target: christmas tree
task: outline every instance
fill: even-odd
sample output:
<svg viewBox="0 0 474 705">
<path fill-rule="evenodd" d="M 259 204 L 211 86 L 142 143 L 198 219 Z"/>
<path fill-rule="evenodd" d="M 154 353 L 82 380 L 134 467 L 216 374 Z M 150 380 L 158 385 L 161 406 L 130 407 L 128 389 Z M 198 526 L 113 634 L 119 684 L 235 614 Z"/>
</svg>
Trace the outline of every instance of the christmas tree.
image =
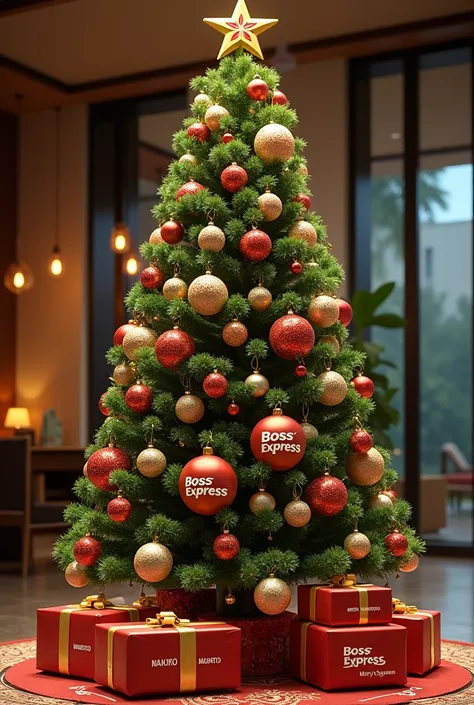
<svg viewBox="0 0 474 705">
<path fill-rule="evenodd" d="M 107 361 L 113 366 L 113 384 L 100 401 L 106 419 L 88 450 L 84 477 L 75 482 L 77 501 L 65 510 L 71 529 L 56 543 L 55 556 L 71 584 L 81 588 L 90 580 L 103 585 L 127 581 L 195 591 L 215 584 L 228 593 L 230 603 L 238 590 L 253 588 L 256 605 L 269 615 L 284 611 L 290 602 L 289 583 L 310 579 L 324 581 L 353 572 L 368 579 L 415 568 L 424 544 L 407 525 L 411 508 L 391 490 L 397 479 L 386 450 L 374 447 L 368 424 L 373 409 L 371 380 L 363 376 L 364 357 L 346 343 L 351 315 L 349 303 L 336 298 L 344 273 L 331 252 L 324 223 L 312 210 L 303 140 L 294 136 L 298 117 L 279 88 L 279 74 L 250 55 L 261 56 L 257 35 L 277 22 L 250 18 L 244 0 L 239 0 L 232 18 L 205 21 L 225 34 L 218 68 L 190 81 L 196 94 L 191 116 L 172 140 L 176 156 L 159 191 L 160 200 L 153 212 L 160 225 L 140 251 L 149 264 L 125 299 L 133 321 L 117 330 Z"/>
</svg>

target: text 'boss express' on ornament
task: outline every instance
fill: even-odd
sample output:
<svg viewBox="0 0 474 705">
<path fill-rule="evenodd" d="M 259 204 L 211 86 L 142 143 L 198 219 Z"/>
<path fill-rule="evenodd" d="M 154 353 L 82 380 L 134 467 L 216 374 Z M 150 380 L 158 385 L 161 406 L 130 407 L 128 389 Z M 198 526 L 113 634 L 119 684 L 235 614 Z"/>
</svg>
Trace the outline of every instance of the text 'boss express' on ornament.
<svg viewBox="0 0 474 705">
<path fill-rule="evenodd" d="M 262 419 L 253 429 L 250 440 L 252 453 L 256 459 L 270 464 L 273 470 L 280 471 L 288 470 L 296 465 L 304 455 L 306 447 L 306 437 L 303 429 L 299 423 L 290 417 L 283 415 L 279 409 L 275 409 L 273 415 Z"/>
<path fill-rule="evenodd" d="M 230 505 L 234 501 L 237 491 L 237 477 L 231 465 L 221 458 L 212 454 L 212 448 L 205 447 L 203 455 L 193 459 L 187 463 L 180 474 L 179 485 L 180 496 L 185 505 L 195 513 L 203 515 L 211 515 L 215 514 L 225 507 Z"/>
</svg>

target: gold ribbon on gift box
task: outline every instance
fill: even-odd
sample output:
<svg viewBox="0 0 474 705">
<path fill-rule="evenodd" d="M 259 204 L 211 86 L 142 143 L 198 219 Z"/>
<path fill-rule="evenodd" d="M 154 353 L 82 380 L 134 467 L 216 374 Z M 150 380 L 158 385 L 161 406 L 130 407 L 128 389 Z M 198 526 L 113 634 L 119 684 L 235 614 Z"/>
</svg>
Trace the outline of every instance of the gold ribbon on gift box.
<svg viewBox="0 0 474 705">
<path fill-rule="evenodd" d="M 342 576 L 334 576 L 331 583 L 311 587 L 310 594 L 310 621 L 316 621 L 316 609 L 317 591 L 322 588 L 350 588 L 358 591 L 359 603 L 359 625 L 364 625 L 368 623 L 369 609 L 369 600 L 367 587 L 371 587 L 371 584 L 365 584 L 357 585 L 356 575 L 352 574 Z"/>
<path fill-rule="evenodd" d="M 156 596 L 146 595 L 142 592 L 137 600 L 132 603 L 134 607 L 144 607 L 148 608 L 152 607 L 156 607 Z"/>
<path fill-rule="evenodd" d="M 430 622 L 430 670 L 435 666 L 435 629 L 434 616 L 429 612 L 418 610 L 416 606 L 412 605 L 407 605 L 396 598 L 392 598 L 392 612 L 393 614 L 409 616 L 415 616 L 419 615 L 428 617 Z"/>
</svg>

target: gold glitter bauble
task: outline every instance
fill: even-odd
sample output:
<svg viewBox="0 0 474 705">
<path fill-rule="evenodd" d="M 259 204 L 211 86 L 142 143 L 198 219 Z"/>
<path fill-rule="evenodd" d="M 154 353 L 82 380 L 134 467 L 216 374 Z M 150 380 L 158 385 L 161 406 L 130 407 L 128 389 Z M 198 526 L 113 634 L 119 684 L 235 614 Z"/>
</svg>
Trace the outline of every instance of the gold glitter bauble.
<svg viewBox="0 0 474 705">
<path fill-rule="evenodd" d="M 272 575 L 259 582 L 254 591 L 254 600 L 256 605 L 260 611 L 268 615 L 275 615 L 283 613 L 289 607 L 291 600 L 291 592 L 290 587 L 282 580 Z"/>
<path fill-rule="evenodd" d="M 310 423 L 308 422 L 303 422 L 302 421 L 301 426 L 304 432 L 306 440 L 309 441 L 314 439 L 318 437 L 319 433 L 316 427 Z"/>
<path fill-rule="evenodd" d="M 239 321 L 230 321 L 224 328 L 222 332 L 223 339 L 226 344 L 232 347 L 239 347 L 247 341 L 248 337 L 248 331 L 245 325 Z"/>
<path fill-rule="evenodd" d="M 134 568 L 138 576 L 145 582 L 150 583 L 159 582 L 165 579 L 171 571 L 173 566 L 173 558 L 171 553 L 166 546 L 156 541 L 153 541 L 140 547 L 136 553 L 134 559 Z"/>
<path fill-rule="evenodd" d="M 151 234 L 149 238 L 149 242 L 152 244 L 159 244 L 164 243 L 164 241 L 161 236 L 161 228 L 159 227 L 154 230 Z"/>
<path fill-rule="evenodd" d="M 190 165 L 191 166 L 198 166 L 199 164 L 199 160 L 195 155 L 188 153 L 186 153 L 180 157 L 179 162 L 182 163 L 186 163 Z"/>
<path fill-rule="evenodd" d="M 214 315 L 221 311 L 228 299 L 228 291 L 224 282 L 217 277 L 211 274 L 205 274 L 193 280 L 188 290 L 188 299 L 190 304 L 195 311 L 203 315 Z"/>
<path fill-rule="evenodd" d="M 309 172 L 308 167 L 304 164 L 302 164 L 298 169 L 298 173 L 304 176 L 308 176 Z"/>
<path fill-rule="evenodd" d="M 257 514 L 262 511 L 274 511 L 276 504 L 274 497 L 269 493 L 263 490 L 259 490 L 259 491 L 252 495 L 249 501 L 249 508 L 253 514 Z"/>
<path fill-rule="evenodd" d="M 295 141 L 291 132 L 285 127 L 279 124 L 274 123 L 270 123 L 261 128 L 256 135 L 254 142 L 254 150 L 258 157 L 266 164 L 272 164 L 279 161 L 288 161 L 293 155 L 295 147 Z"/>
<path fill-rule="evenodd" d="M 270 385 L 268 379 L 259 373 L 255 372 L 246 378 L 245 383 L 247 385 L 254 385 L 253 397 L 258 398 L 263 396 L 269 391 Z"/>
<path fill-rule="evenodd" d="M 184 423 L 192 424 L 200 421 L 204 414 L 205 408 L 203 401 L 198 397 L 188 392 L 187 392 L 182 396 L 180 397 L 176 403 L 175 410 L 177 418 Z"/>
<path fill-rule="evenodd" d="M 268 192 L 261 195 L 258 199 L 258 207 L 264 216 L 265 221 L 274 221 L 280 216 L 283 208 L 282 202 L 279 197 L 272 193 Z"/>
<path fill-rule="evenodd" d="M 334 406 L 341 403 L 345 398 L 347 394 L 348 388 L 346 381 L 339 373 L 329 370 L 319 375 L 318 380 L 323 384 L 323 393 L 319 401 L 323 404 L 329 406 Z"/>
<path fill-rule="evenodd" d="M 367 453 L 350 453 L 347 460 L 346 467 L 346 471 L 347 475 L 353 484 L 360 486 L 371 486 L 378 482 L 382 477 L 384 473 L 384 460 L 379 451 L 375 448 L 371 448 Z"/>
<path fill-rule="evenodd" d="M 321 328 L 325 328 L 330 326 L 337 322 L 339 317 L 339 306 L 337 300 L 329 296 L 323 295 L 318 295 L 311 300 L 308 309 L 308 316 L 311 322 Z"/>
<path fill-rule="evenodd" d="M 201 250 L 213 252 L 219 252 L 225 247 L 226 238 L 222 229 L 212 224 L 209 224 L 200 231 L 198 238 L 198 245 Z"/>
<path fill-rule="evenodd" d="M 213 105 L 207 109 L 204 120 L 207 126 L 211 131 L 215 131 L 219 129 L 222 119 L 227 117 L 230 115 L 227 109 L 219 105 Z"/>
<path fill-rule="evenodd" d="M 165 281 L 162 292 L 164 297 L 169 301 L 176 299 L 182 299 L 186 297 L 188 288 L 186 282 L 178 276 L 173 277 Z"/>
<path fill-rule="evenodd" d="M 236 600 L 236 597 L 233 595 L 229 593 L 225 598 L 225 601 L 227 605 L 231 605 L 235 604 Z"/>
<path fill-rule="evenodd" d="M 324 336 L 320 338 L 319 338 L 317 342 L 319 342 L 332 345 L 334 349 L 334 353 L 337 354 L 340 352 L 341 347 L 339 342 L 338 339 L 333 336 Z"/>
<path fill-rule="evenodd" d="M 300 528 L 307 525 L 311 518 L 311 509 L 307 503 L 299 499 L 291 501 L 287 504 L 284 510 L 284 517 L 286 521 L 290 526 Z"/>
<path fill-rule="evenodd" d="M 151 478 L 161 475 L 164 471 L 167 464 L 167 460 L 164 454 L 158 449 L 149 446 L 138 454 L 136 462 L 137 468 L 141 475 Z"/>
<path fill-rule="evenodd" d="M 359 560 L 365 558 L 369 553 L 371 549 L 371 543 L 367 536 L 355 529 L 354 532 L 348 535 L 345 539 L 344 544 L 344 548 L 352 559 Z"/>
<path fill-rule="evenodd" d="M 119 363 L 114 369 L 112 376 L 113 380 L 118 384 L 124 386 L 129 386 L 135 381 L 136 377 L 136 371 L 135 367 L 129 364 L 125 363 Z"/>
<path fill-rule="evenodd" d="M 317 232 L 313 225 L 307 221 L 300 220 L 294 225 L 293 225 L 288 234 L 292 238 L 303 240 L 308 246 L 313 247 L 317 244 Z"/>
<path fill-rule="evenodd" d="M 402 572 L 412 572 L 418 568 L 419 562 L 419 556 L 416 554 L 412 554 L 412 556 L 402 564 L 398 569 Z"/>
<path fill-rule="evenodd" d="M 208 95 L 203 92 L 200 92 L 199 94 L 195 96 L 194 100 L 194 104 L 201 105 L 209 106 L 212 105 L 212 100 Z"/>
<path fill-rule="evenodd" d="M 248 300 L 252 308 L 253 309 L 259 312 L 263 312 L 271 305 L 272 301 L 272 295 L 270 291 L 266 288 L 262 286 L 257 286 L 250 291 L 248 295 Z"/>
<path fill-rule="evenodd" d="M 88 465 L 87 460 L 83 467 L 83 475 L 86 477 L 88 477 Z"/>
<path fill-rule="evenodd" d="M 389 496 L 382 493 L 379 493 L 373 497 L 370 501 L 370 508 L 381 508 L 388 509 L 393 508 L 393 503 Z"/>
<path fill-rule="evenodd" d="M 76 562 L 77 561 L 72 561 L 67 567 L 65 571 L 65 578 L 68 583 L 72 586 L 78 588 L 82 588 L 86 586 L 89 582 L 89 578 L 87 574 L 87 567 Z"/>
<path fill-rule="evenodd" d="M 122 343 L 123 351 L 128 358 L 134 361 L 136 358 L 137 353 L 141 348 L 146 347 L 154 348 L 157 340 L 157 335 L 152 329 L 142 326 L 135 326 L 132 330 L 128 331 L 125 336 Z"/>
</svg>

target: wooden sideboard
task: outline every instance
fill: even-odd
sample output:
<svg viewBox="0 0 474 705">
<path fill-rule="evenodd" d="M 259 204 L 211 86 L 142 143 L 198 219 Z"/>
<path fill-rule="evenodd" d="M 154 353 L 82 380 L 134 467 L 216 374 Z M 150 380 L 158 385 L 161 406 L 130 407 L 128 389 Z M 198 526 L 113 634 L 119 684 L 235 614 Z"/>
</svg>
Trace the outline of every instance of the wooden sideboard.
<svg viewBox="0 0 474 705">
<path fill-rule="evenodd" d="M 74 473 L 80 476 L 85 462 L 84 457 L 84 447 L 65 446 L 55 447 L 33 446 L 31 449 L 31 470 L 33 478 L 33 500 L 36 502 L 44 502 L 46 499 L 46 476 L 51 473 Z"/>
</svg>

